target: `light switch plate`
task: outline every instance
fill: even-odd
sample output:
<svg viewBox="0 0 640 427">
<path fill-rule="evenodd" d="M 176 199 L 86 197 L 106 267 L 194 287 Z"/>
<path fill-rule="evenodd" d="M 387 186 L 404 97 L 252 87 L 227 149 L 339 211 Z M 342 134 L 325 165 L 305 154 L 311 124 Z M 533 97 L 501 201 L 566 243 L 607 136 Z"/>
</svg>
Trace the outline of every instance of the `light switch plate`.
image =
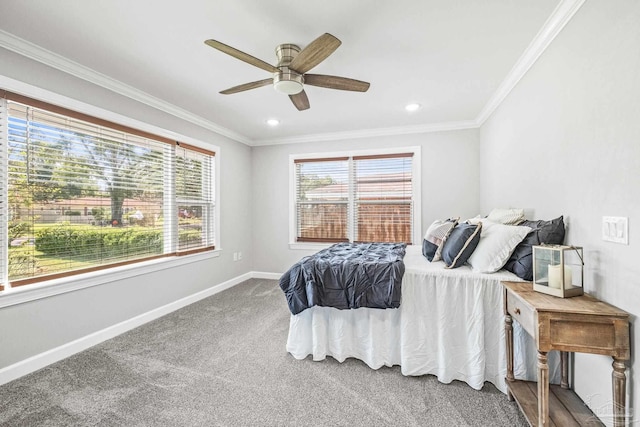
<svg viewBox="0 0 640 427">
<path fill-rule="evenodd" d="M 628 245 L 628 218 L 626 217 L 603 216 L 602 225 L 602 240 Z"/>
</svg>

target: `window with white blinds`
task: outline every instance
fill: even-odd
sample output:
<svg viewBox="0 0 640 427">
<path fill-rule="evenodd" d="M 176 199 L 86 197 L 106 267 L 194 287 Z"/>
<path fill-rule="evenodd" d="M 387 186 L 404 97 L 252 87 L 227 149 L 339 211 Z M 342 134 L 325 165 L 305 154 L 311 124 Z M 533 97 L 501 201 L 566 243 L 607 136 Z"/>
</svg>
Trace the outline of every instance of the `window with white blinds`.
<svg viewBox="0 0 640 427">
<path fill-rule="evenodd" d="M 379 242 L 412 242 L 413 203 L 412 176 L 412 153 L 400 153 L 391 155 L 353 156 L 353 175 L 352 180 L 355 186 L 354 197 L 354 240 L 358 241 Z"/>
<path fill-rule="evenodd" d="M 304 242 L 335 242 L 348 241 L 348 229 L 349 181 L 349 159 L 345 158 L 319 159 L 304 159 L 295 161 L 296 175 L 296 205 L 297 241 Z"/>
<path fill-rule="evenodd" d="M 213 181 L 214 153 L 209 151 L 129 128 L 13 94 L 6 94 L 0 114 L 2 173 L 0 220 L 7 240 L 2 244 L 0 265 L 3 285 L 14 286 L 171 255 L 214 249 L 214 198 Z"/>
<path fill-rule="evenodd" d="M 176 187 L 176 199 L 178 214 L 178 251 L 187 251 L 203 248 L 214 247 L 214 195 L 213 186 L 214 158 L 207 152 L 188 145 L 179 143 L 176 149 L 176 171 L 175 175 Z"/>
<path fill-rule="evenodd" d="M 394 242 L 412 243 L 415 225 L 414 208 L 416 191 L 413 180 L 413 152 L 402 152 L 370 155 L 352 155 L 341 157 L 315 158 L 297 158 L 293 160 L 295 168 L 294 178 L 295 194 L 295 242 L 339 242 L 343 241 Z"/>
</svg>

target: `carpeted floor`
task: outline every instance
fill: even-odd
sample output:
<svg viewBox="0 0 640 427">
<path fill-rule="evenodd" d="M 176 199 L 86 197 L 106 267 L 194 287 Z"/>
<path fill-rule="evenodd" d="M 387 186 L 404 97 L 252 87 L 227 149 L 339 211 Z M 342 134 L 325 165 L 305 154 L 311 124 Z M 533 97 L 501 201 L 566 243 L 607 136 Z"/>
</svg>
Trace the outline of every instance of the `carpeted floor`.
<svg viewBox="0 0 640 427">
<path fill-rule="evenodd" d="M 0 426 L 527 426 L 514 403 L 489 383 L 479 392 L 462 383 L 441 384 L 432 376 L 404 377 L 398 367 L 373 370 L 360 361 L 350 359 L 341 364 L 330 358 L 324 361 L 296 360 L 285 351 L 289 319 L 289 314 L 284 296 L 275 281 L 253 279 L 177 311 L 53 365 L 0 387 Z"/>
</svg>

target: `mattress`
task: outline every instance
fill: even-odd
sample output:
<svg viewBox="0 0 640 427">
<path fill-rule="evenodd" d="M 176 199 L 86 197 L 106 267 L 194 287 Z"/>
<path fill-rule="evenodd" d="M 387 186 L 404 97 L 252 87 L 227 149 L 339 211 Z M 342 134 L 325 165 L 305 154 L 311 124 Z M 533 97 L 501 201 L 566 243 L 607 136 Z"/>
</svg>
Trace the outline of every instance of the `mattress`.
<svg viewBox="0 0 640 427">
<path fill-rule="evenodd" d="M 446 269 L 442 262 L 429 262 L 421 253 L 421 246 L 412 245 L 407 247 L 400 308 L 394 309 L 359 308 L 354 310 L 343 310 L 327 307 L 313 307 L 291 317 L 286 350 L 300 360 L 310 355 L 317 361 L 329 356 L 341 362 L 350 357 L 359 359 L 374 369 L 389 366 L 399 365 L 404 376 L 434 375 L 443 383 L 459 380 L 476 389 L 481 389 L 487 380 L 506 393 L 506 352 L 503 305 L 503 289 L 500 282 L 504 280 L 521 281 L 515 274 L 502 270 L 492 274 L 476 274 L 466 265 L 456 269 Z M 516 378 L 531 380 L 536 379 L 536 353 L 533 339 L 514 321 L 514 371 Z M 553 383 L 559 380 L 559 356 L 553 352 L 549 354 L 550 377 Z"/>
</svg>

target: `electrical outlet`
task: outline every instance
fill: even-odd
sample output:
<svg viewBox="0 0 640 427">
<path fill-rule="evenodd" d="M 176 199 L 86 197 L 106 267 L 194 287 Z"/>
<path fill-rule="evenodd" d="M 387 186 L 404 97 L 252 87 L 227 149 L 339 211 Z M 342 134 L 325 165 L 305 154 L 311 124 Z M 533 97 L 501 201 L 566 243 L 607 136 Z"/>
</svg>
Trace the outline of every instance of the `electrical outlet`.
<svg viewBox="0 0 640 427">
<path fill-rule="evenodd" d="M 602 240 L 628 245 L 628 218 L 626 217 L 603 216 L 602 225 Z"/>
<path fill-rule="evenodd" d="M 238 261 L 238 254 L 239 253 L 235 252 L 233 254 L 233 261 Z"/>
</svg>

